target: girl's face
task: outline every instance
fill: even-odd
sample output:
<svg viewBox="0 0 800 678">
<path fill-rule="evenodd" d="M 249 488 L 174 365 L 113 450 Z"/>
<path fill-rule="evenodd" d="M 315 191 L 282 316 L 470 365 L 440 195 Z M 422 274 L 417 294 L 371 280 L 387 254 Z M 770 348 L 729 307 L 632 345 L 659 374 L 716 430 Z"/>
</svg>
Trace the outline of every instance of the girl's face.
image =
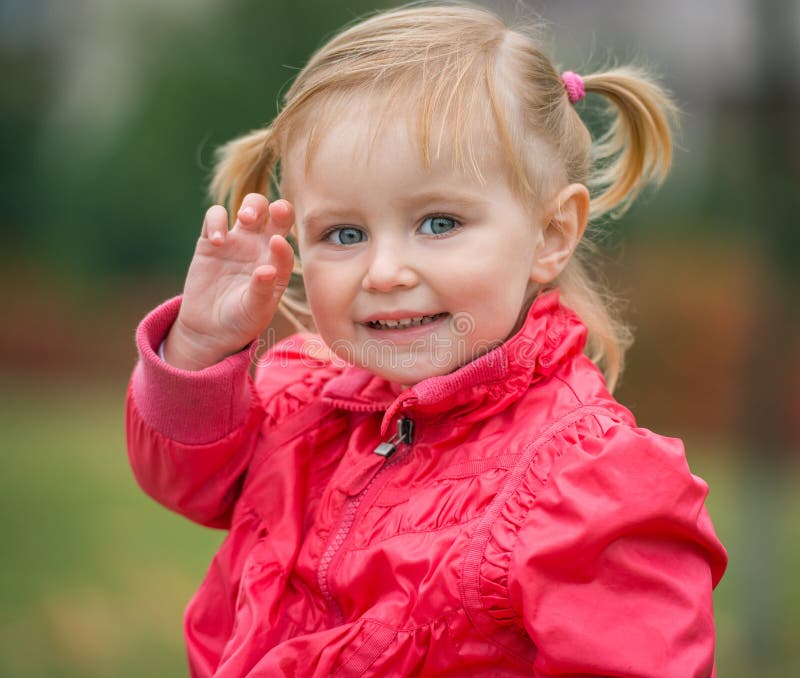
<svg viewBox="0 0 800 678">
<path fill-rule="evenodd" d="M 338 357 L 401 385 L 412 385 L 427 377 L 447 374 L 503 342 L 518 329 L 541 230 L 541 211 L 531 214 L 511 193 L 499 149 L 487 142 L 477 160 L 486 182 L 453 170 L 452 158 L 444 152 L 426 169 L 405 119 L 385 122 L 374 145 L 362 113 L 337 120 L 315 151 L 307 174 L 305 170 L 305 145 L 297 142 L 284 159 L 283 178 L 285 193 L 295 206 L 300 259 L 310 308 L 322 339 Z M 408 319 L 416 319 L 411 327 L 386 327 Z"/>
</svg>

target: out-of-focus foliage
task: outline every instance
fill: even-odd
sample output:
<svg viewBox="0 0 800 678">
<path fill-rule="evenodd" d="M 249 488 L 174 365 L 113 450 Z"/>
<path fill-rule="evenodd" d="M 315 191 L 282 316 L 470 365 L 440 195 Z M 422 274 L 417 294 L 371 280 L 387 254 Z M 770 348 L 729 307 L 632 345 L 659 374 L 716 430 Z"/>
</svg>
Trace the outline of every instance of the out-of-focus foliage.
<svg viewBox="0 0 800 678">
<path fill-rule="evenodd" d="M 174 4 L 173 11 L 146 3 L 75 2 L 73 12 L 61 12 L 60 25 L 41 32 L 46 40 L 32 44 L 0 45 L 0 73 L 5 91 L 0 112 L 4 160 L 0 167 L 3 190 L 3 218 L 23 256 L 54 264 L 71 275 L 138 276 L 156 272 L 182 277 L 192 238 L 198 231 L 207 199 L 205 190 L 215 146 L 268 121 L 276 113 L 278 94 L 328 33 L 383 3 L 358 0 L 346 3 L 243 0 Z M 35 27 L 48 23 L 45 13 L 58 11 L 55 3 L 43 2 L 35 8 L 19 9 Z M 77 102 L 67 88 L 81 88 L 90 100 Z M 100 40 L 95 34 L 110 26 L 118 34 Z M 85 52 L 73 42 L 84 39 L 94 46 Z"/>
<path fill-rule="evenodd" d="M 76 0 L 72 3 L 4 1 L 0 37 L 0 73 L 4 86 L 0 117 L 4 162 L 0 165 L 3 216 L 14 250 L 25 258 L 55 264 L 72 275 L 139 276 L 156 273 L 180 279 L 188 256 L 187 239 L 196 233 L 208 198 L 205 193 L 214 147 L 269 120 L 276 112 L 280 92 L 326 36 L 365 13 L 400 3 L 353 0 L 349 2 L 232 0 L 153 2 Z M 799 99 L 795 73 L 780 66 L 793 55 L 775 51 L 775 26 L 793 22 L 788 1 L 760 2 L 751 19 L 756 50 L 741 54 L 761 85 L 733 91 L 724 88 L 697 113 L 689 102 L 683 122 L 690 133 L 678 143 L 698 139 L 703 146 L 678 153 L 676 174 L 662 193 L 644 201 L 616 230 L 632 233 L 651 233 L 667 224 L 672 233 L 712 232 L 725 237 L 753 237 L 782 258 L 785 270 L 795 272 L 800 254 L 800 230 L 790 226 L 798 203 L 793 187 L 798 174 L 796 125 L 791 124 Z M 574 0 L 563 4 L 523 3 L 524 11 L 508 1 L 499 3 L 505 15 L 539 11 L 568 22 L 591 8 Z M 559 45 L 558 25 L 551 27 L 556 55 L 576 53 L 594 66 L 607 62 L 609 53 L 621 61 L 631 57 L 625 44 L 602 45 L 593 56 L 571 44 Z M 681 171 L 693 154 L 705 156 L 705 173 Z M 652 66 L 682 97 L 681 82 L 670 77 L 669 63 Z M 695 117 L 703 120 L 707 134 L 698 135 Z M 711 73 L 709 86 L 718 86 Z"/>
</svg>

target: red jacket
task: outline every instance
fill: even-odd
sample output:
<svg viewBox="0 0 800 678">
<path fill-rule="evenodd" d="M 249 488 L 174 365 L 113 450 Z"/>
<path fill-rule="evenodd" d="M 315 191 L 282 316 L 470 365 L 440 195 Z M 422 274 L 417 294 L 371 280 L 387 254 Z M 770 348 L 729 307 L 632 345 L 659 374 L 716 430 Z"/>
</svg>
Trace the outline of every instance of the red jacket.
<svg viewBox="0 0 800 678">
<path fill-rule="evenodd" d="M 151 312 L 136 332 L 141 357 L 132 377 L 127 404 L 127 441 L 133 471 L 142 488 L 159 502 L 197 522 L 230 530 L 184 618 L 192 676 L 608 676 L 682 678 L 713 675 L 714 627 L 711 596 L 727 562 L 704 506 L 708 486 L 689 472 L 681 442 L 637 427 L 632 414 L 610 396 L 596 367 L 582 354 L 587 330 L 552 291 L 535 300 L 522 329 L 504 344 L 450 374 L 427 379 L 404 391 L 362 369 L 308 358 L 301 349 L 311 334 L 293 335 L 262 356 L 254 383 L 246 374 L 252 356 L 247 350 L 201 372 L 184 372 L 160 362 L 155 352 L 178 313 L 179 297 Z M 390 439 L 400 423 L 413 429 L 384 456 L 374 451 Z"/>
</svg>

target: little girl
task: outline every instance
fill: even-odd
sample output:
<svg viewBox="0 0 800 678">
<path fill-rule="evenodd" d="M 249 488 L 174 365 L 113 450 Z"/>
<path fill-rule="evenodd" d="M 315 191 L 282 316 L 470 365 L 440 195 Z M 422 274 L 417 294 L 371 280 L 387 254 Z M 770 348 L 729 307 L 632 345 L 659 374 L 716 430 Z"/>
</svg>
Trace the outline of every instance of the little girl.
<svg viewBox="0 0 800 678">
<path fill-rule="evenodd" d="M 238 208 L 232 229 L 221 204 L 208 209 L 182 294 L 150 312 L 136 331 L 140 355 L 127 398 L 127 440 L 132 469 L 145 492 L 193 521 L 229 531 L 184 619 L 192 676 L 608 676 L 678 678 L 714 675 L 713 591 L 727 564 L 704 505 L 708 486 L 689 472 L 681 442 L 642 429 L 610 393 L 620 374 L 627 338 L 579 251 L 588 219 L 623 212 L 646 184 L 663 180 L 670 166 L 672 104 L 663 91 L 638 69 L 620 68 L 590 75 L 558 72 L 528 32 L 509 28 L 489 11 L 465 5 L 414 6 L 372 16 L 329 40 L 299 73 L 273 123 L 222 147 L 212 187 L 219 201 Z M 614 117 L 608 134 L 593 142 L 574 105 L 588 93 L 605 98 Z M 255 358 L 255 345 L 279 309 L 300 330 Z"/>
</svg>

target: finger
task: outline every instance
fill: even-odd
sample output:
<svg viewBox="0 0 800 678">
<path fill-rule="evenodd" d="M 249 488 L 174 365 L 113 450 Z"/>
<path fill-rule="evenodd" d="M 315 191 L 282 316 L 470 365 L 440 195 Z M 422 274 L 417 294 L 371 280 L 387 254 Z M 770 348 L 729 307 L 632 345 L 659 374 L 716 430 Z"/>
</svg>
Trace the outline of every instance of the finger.
<svg viewBox="0 0 800 678">
<path fill-rule="evenodd" d="M 286 240 L 279 235 L 273 235 L 270 239 L 269 244 L 271 259 L 271 263 L 258 266 L 252 273 L 248 287 L 243 296 L 244 312 L 251 318 L 263 320 L 266 325 L 271 320 L 276 304 L 288 286 L 291 274 L 294 256 L 292 248 Z"/>
<path fill-rule="evenodd" d="M 288 201 L 284 199 L 279 199 L 269 205 L 269 220 L 267 230 L 270 234 L 277 233 L 285 237 L 289 232 L 295 220 L 295 213 L 293 205 Z"/>
<path fill-rule="evenodd" d="M 252 273 L 248 287 L 242 298 L 245 315 L 260 325 L 265 325 L 269 323 L 274 312 L 274 305 L 276 274 L 276 268 L 271 265 L 262 265 L 255 269 Z"/>
<path fill-rule="evenodd" d="M 253 272 L 250 283 L 250 289 L 254 296 L 260 299 L 271 297 L 272 290 L 276 279 L 277 271 L 274 266 L 268 264 L 257 267 Z"/>
<path fill-rule="evenodd" d="M 242 201 L 241 207 L 237 213 L 237 220 L 234 226 L 234 230 L 242 230 L 256 232 L 262 231 L 266 224 L 268 217 L 268 212 L 269 202 L 265 196 L 257 193 L 251 193 L 246 195 Z"/>
<path fill-rule="evenodd" d="M 275 278 L 275 295 L 279 297 L 285 291 L 289 284 L 294 262 L 294 252 L 291 246 L 284 237 L 278 234 L 275 234 L 270 237 L 269 243 L 270 257 L 270 262 L 274 267 L 276 271 Z"/>
<path fill-rule="evenodd" d="M 207 211 L 204 220 L 202 230 L 201 237 L 208 238 L 214 245 L 220 245 L 225 241 L 227 234 L 228 217 L 227 212 L 223 206 L 219 205 L 213 205 Z"/>
</svg>

